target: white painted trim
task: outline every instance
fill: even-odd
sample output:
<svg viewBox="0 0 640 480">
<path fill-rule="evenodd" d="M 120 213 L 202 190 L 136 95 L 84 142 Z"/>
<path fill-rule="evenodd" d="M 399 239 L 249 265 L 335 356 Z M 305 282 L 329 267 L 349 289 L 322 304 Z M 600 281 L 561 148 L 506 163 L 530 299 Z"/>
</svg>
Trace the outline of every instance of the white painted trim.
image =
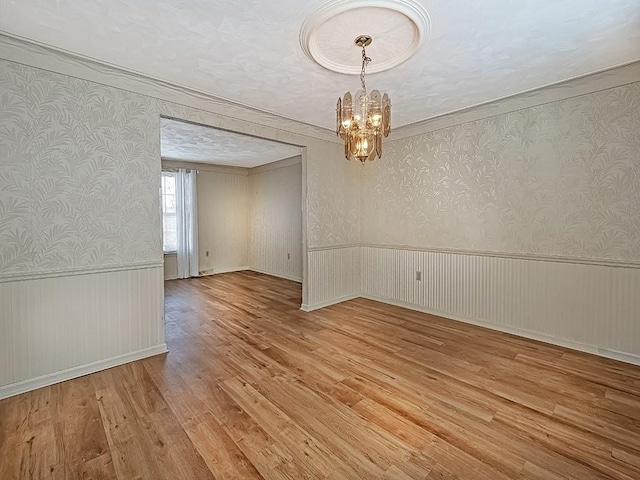
<svg viewBox="0 0 640 480">
<path fill-rule="evenodd" d="M 0 30 L 0 58 L 17 63 L 86 80 L 162 100 L 208 111 L 223 117 L 303 136 L 339 144 L 343 143 L 332 130 L 320 126 L 303 123 L 280 115 L 169 82 L 48 45 L 28 39 Z M 413 123 L 393 128 L 388 141 L 393 141 L 444 128 L 565 99 L 579 96 L 636 82 L 640 80 L 640 61 L 637 61 L 590 73 L 485 102 Z"/>
<path fill-rule="evenodd" d="M 83 275 L 112 272 L 120 271 L 145 269 L 163 267 L 165 262 L 160 261 L 158 262 L 144 262 L 125 264 L 117 264 L 94 267 L 79 267 L 62 270 L 57 270 L 39 271 L 27 273 L 6 274 L 0 275 L 0 283 L 23 281 L 46 278 L 61 277 L 76 275 Z"/>
<path fill-rule="evenodd" d="M 351 300 L 362 296 L 359 294 L 351 294 L 315 304 L 310 305 L 302 304 L 300 309 L 306 312 L 310 312 L 336 304 Z"/>
<path fill-rule="evenodd" d="M 177 280 L 179 276 L 175 275 L 164 276 L 164 281 L 175 280 Z"/>
<path fill-rule="evenodd" d="M 622 260 L 574 257 L 568 256 L 557 256 L 522 253 L 506 253 L 494 251 L 489 251 L 458 249 L 390 244 L 371 244 L 364 243 L 360 244 L 353 244 L 335 245 L 320 247 L 312 247 L 307 250 L 313 252 L 346 248 L 361 247 L 413 251 L 450 254 L 459 255 L 480 256 L 535 261 L 553 262 L 588 265 L 593 265 L 624 268 L 640 268 L 640 262 L 635 262 Z"/>
<path fill-rule="evenodd" d="M 361 247 L 362 245 L 359 243 L 353 243 L 351 244 L 342 244 L 323 246 L 310 247 L 308 248 L 308 252 L 312 252 L 332 250 L 338 249 L 351 248 Z"/>
<path fill-rule="evenodd" d="M 460 322 L 469 324 L 542 342 L 592 354 L 640 366 L 640 356 L 632 354 L 601 348 L 595 345 L 586 344 L 522 329 L 498 325 L 472 318 L 454 315 L 450 313 L 427 308 L 414 304 L 368 294 L 362 294 L 360 297 L 375 301 L 441 317 Z"/>
<path fill-rule="evenodd" d="M 293 281 L 298 283 L 302 283 L 302 278 L 280 274 L 278 274 L 264 270 L 261 270 L 253 267 L 249 267 L 248 270 L 262 274 Z"/>
<path fill-rule="evenodd" d="M 301 170 L 302 174 L 301 183 L 302 191 L 301 206 L 302 224 L 301 222 L 302 232 L 302 303 L 305 304 L 309 296 L 309 277 L 308 264 L 309 260 L 308 247 L 308 234 L 307 230 L 308 226 L 308 202 L 307 198 L 308 192 L 308 181 L 307 179 L 308 163 L 307 147 L 306 146 L 301 149 Z"/>
<path fill-rule="evenodd" d="M 0 400 L 6 398 L 40 388 L 76 378 L 131 362 L 152 356 L 169 352 L 165 343 L 152 347 L 84 365 L 79 366 L 27 380 L 2 386 L 0 388 Z"/>
<path fill-rule="evenodd" d="M 621 352 L 604 348 L 597 347 L 597 355 L 615 360 L 640 366 L 640 356 L 638 355 L 630 354 L 625 352 Z"/>
<path fill-rule="evenodd" d="M 635 61 L 563 80 L 467 107 L 449 112 L 417 122 L 397 127 L 390 134 L 389 141 L 394 141 L 434 131 L 532 107 L 542 105 L 622 86 L 640 81 L 640 61 Z"/>
<path fill-rule="evenodd" d="M 233 268 L 219 270 L 213 269 L 205 270 L 198 273 L 200 277 L 213 275 L 218 274 L 235 272 L 242 271 L 250 270 L 250 266 L 243 266 L 239 267 L 231 267 Z"/>
<path fill-rule="evenodd" d="M 163 171 L 169 171 L 180 168 L 190 169 L 199 171 L 238 175 L 243 176 L 248 176 L 249 169 L 244 167 L 226 166 L 207 163 L 187 161 L 177 160 L 163 157 L 161 160 L 161 164 Z"/>
<path fill-rule="evenodd" d="M 492 251 L 487 251 L 431 247 L 426 247 L 403 245 L 367 244 L 361 244 L 362 247 L 390 249 L 399 250 L 428 252 L 461 255 L 482 256 L 524 260 L 566 263 L 628 268 L 640 268 L 640 262 L 635 262 L 611 259 L 587 258 L 579 257 L 546 255 L 522 253 L 507 253 Z"/>
</svg>

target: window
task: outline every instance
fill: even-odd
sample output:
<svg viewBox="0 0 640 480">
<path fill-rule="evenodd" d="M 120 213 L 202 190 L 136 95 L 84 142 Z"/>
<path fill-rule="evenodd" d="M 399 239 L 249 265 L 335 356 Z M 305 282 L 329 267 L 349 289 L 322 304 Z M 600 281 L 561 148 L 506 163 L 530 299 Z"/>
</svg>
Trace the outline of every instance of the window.
<svg viewBox="0 0 640 480">
<path fill-rule="evenodd" d="M 163 249 L 164 253 L 172 253 L 177 251 L 177 235 L 176 212 L 176 178 L 174 172 L 163 172 L 161 188 L 162 192 L 162 206 L 163 228 Z"/>
</svg>

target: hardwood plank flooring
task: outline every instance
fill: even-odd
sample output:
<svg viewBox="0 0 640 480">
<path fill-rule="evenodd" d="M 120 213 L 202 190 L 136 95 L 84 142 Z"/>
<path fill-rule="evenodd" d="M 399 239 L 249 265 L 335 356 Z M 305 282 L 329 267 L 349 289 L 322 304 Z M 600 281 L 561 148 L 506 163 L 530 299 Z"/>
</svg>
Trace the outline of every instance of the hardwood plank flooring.
<svg viewBox="0 0 640 480">
<path fill-rule="evenodd" d="M 167 342 L 171 352 L 0 401 L 0 478 L 235 479 L 507 479 L 549 480 L 558 479 L 640 479 L 640 368 L 622 363 L 360 298 L 311 313 L 300 312 L 300 284 L 251 272 L 240 272 L 166 283 Z"/>
</svg>

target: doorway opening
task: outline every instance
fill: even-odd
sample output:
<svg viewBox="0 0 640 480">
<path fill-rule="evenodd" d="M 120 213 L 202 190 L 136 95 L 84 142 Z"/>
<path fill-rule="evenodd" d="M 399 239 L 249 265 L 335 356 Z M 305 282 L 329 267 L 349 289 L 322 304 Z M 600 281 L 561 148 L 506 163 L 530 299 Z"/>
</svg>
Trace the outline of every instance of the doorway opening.
<svg viewBox="0 0 640 480">
<path fill-rule="evenodd" d="M 164 266 L 166 281 L 195 276 L 199 277 L 237 271 L 250 270 L 302 283 L 304 276 L 303 192 L 304 148 L 298 146 L 170 118 L 161 118 L 161 145 Z M 182 184 L 185 178 L 193 178 L 193 185 Z M 190 192 L 191 203 L 180 198 Z M 190 245 L 185 240 L 190 233 L 192 237 Z M 186 219 L 191 214 L 191 223 Z"/>
</svg>

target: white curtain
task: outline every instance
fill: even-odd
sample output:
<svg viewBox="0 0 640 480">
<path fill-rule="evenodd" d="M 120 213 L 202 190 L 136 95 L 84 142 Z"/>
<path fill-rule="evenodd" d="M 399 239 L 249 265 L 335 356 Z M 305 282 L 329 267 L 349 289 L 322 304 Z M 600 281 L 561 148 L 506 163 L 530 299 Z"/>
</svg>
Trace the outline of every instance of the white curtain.
<svg viewBox="0 0 640 480">
<path fill-rule="evenodd" d="M 179 169 L 176 173 L 176 215 L 177 237 L 177 262 L 178 278 L 185 278 L 198 276 L 198 239 L 197 214 L 196 171 L 192 170 Z"/>
</svg>

